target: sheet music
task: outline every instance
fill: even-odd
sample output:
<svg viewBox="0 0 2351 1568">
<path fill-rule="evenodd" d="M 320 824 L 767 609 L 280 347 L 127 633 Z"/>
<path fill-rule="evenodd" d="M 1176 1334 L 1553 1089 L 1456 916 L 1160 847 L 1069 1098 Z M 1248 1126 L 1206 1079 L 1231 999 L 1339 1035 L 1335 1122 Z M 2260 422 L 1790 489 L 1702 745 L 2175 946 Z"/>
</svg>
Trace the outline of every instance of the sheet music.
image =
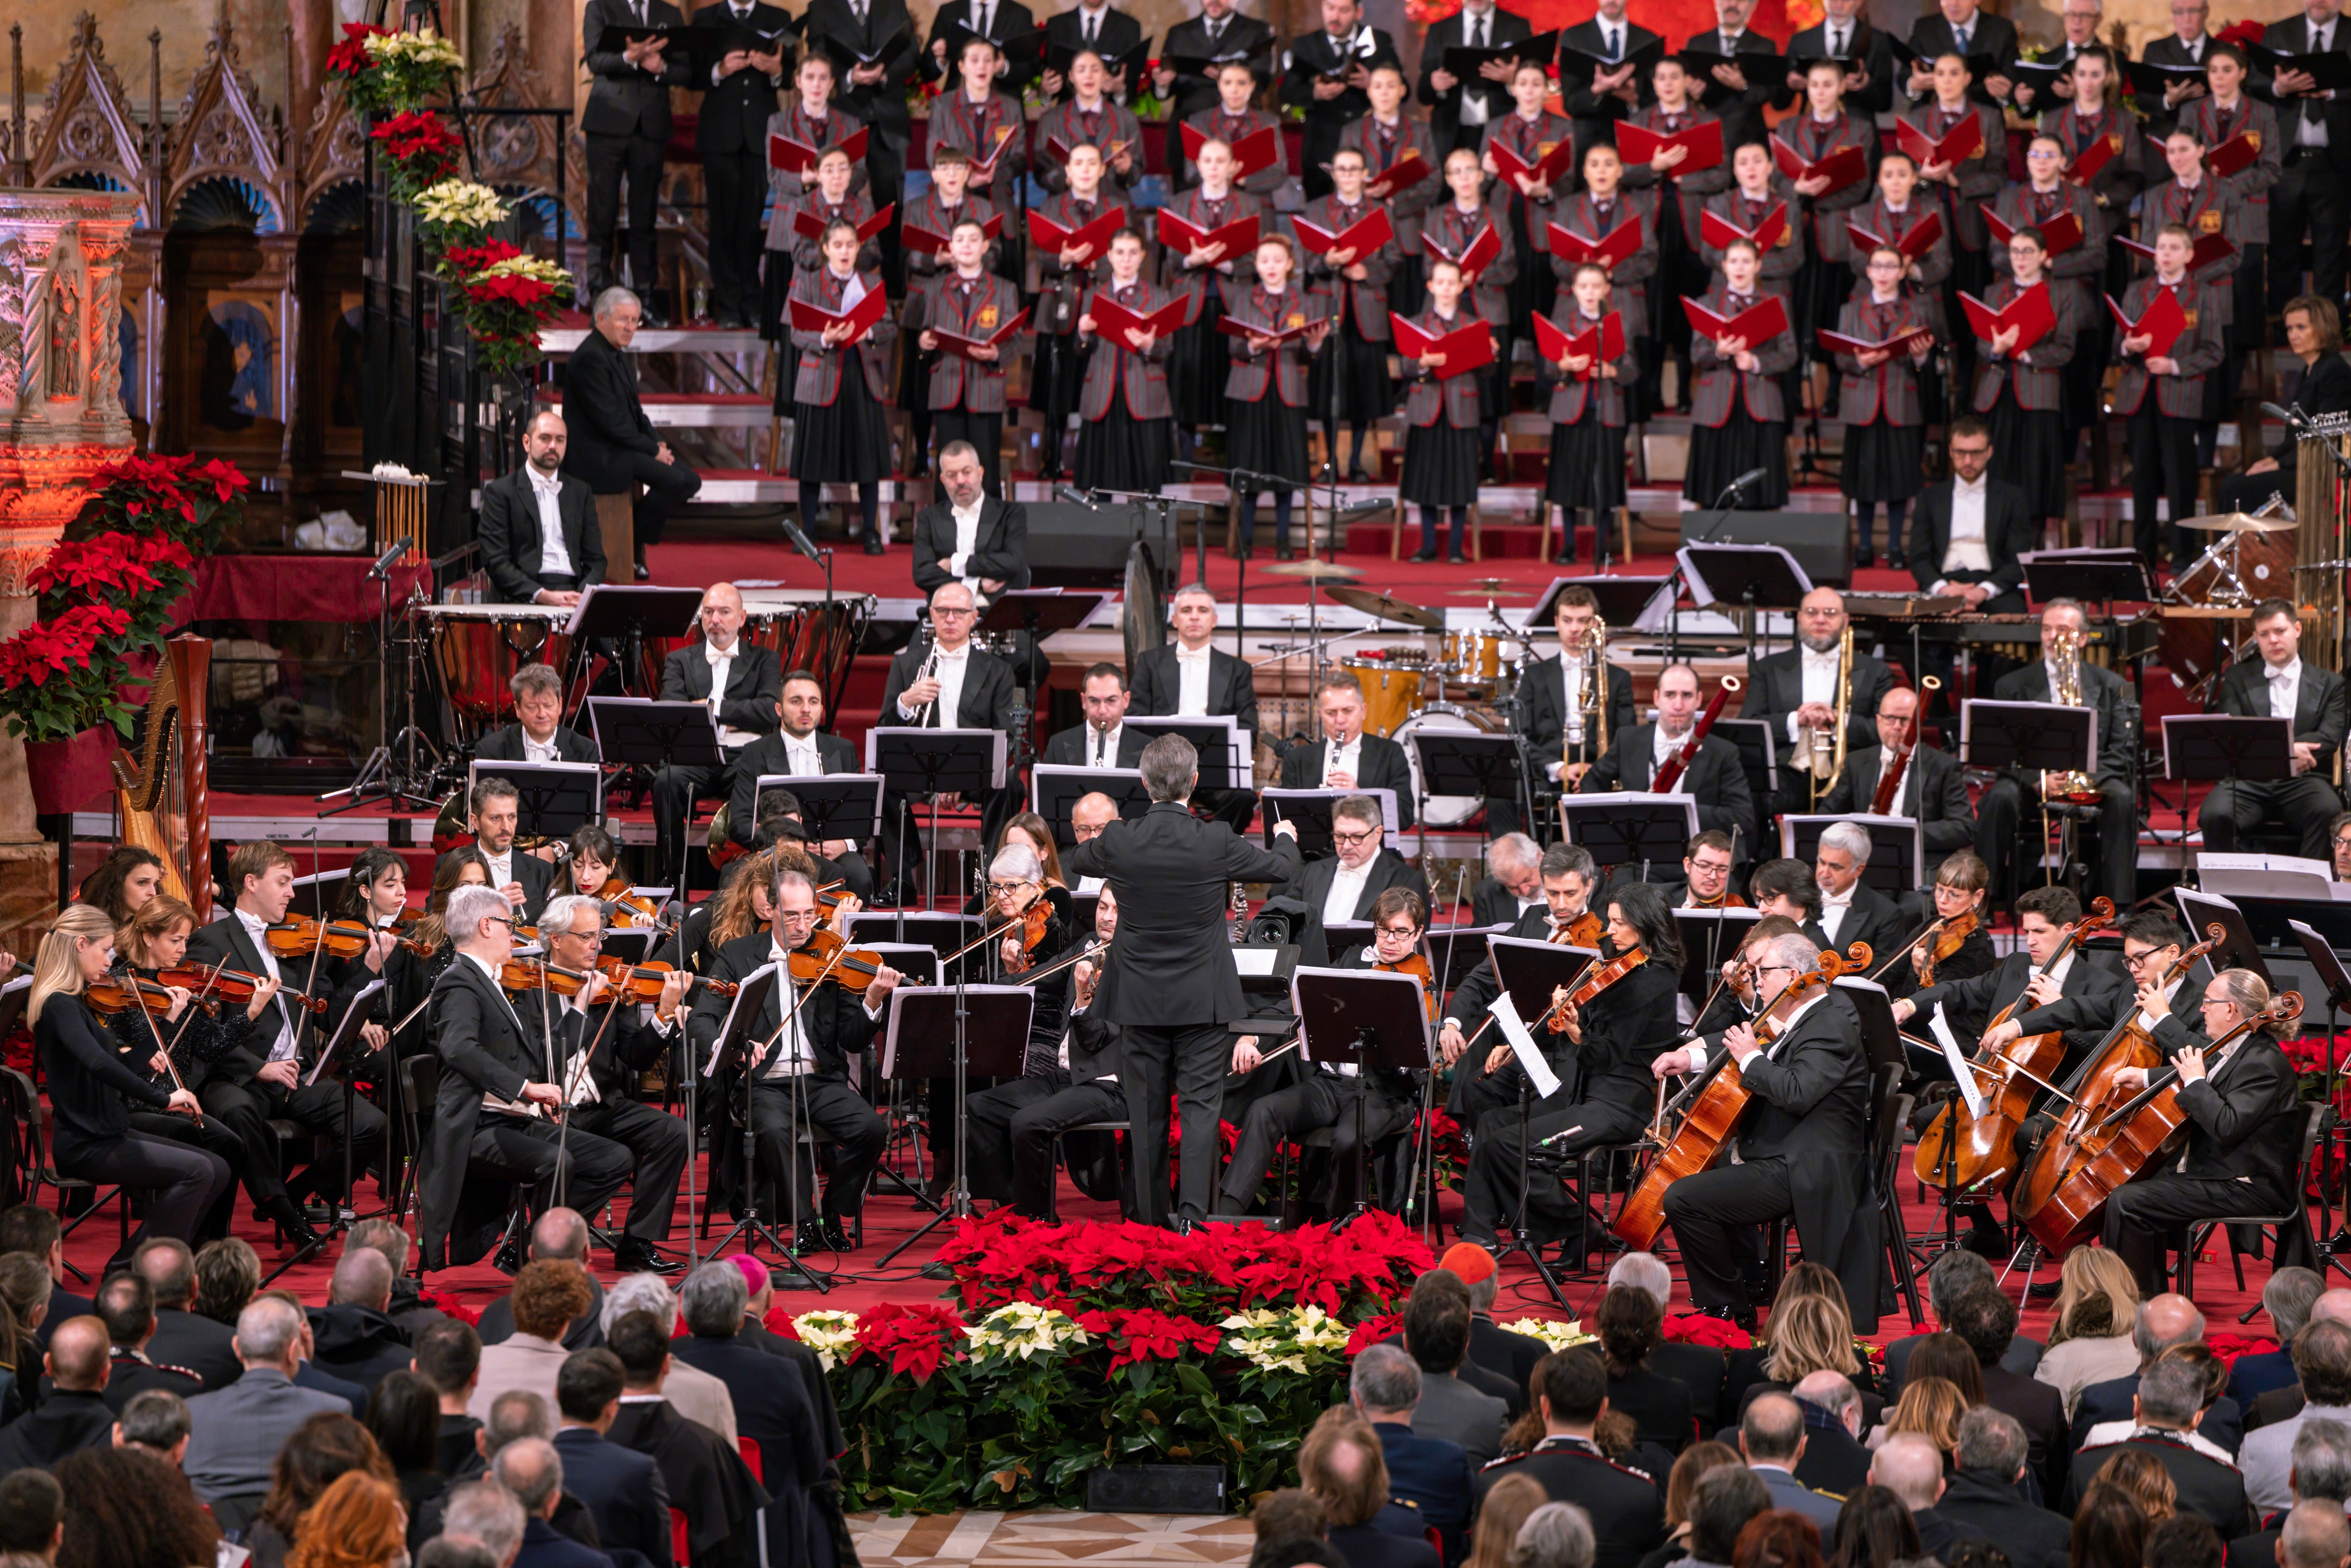
<svg viewBox="0 0 2351 1568">
<path fill-rule="evenodd" d="M 1984 1115 L 1986 1103 L 1977 1085 L 1974 1070 L 1955 1040 L 1944 1012 L 1943 1005 L 1939 1000 L 1929 1022 L 1930 1030 L 1940 1046 L 1971 1118 Z"/>
<path fill-rule="evenodd" d="M 737 1012 L 755 991 L 754 982 L 762 975 L 775 975 L 778 984 L 786 984 L 781 964 L 769 963 L 744 977 L 713 1042 L 711 1055 L 702 1067 L 702 1076 L 706 1079 L 715 1075 L 718 1062 L 718 1052 L 733 1031 Z M 783 1006 L 783 998 L 778 997 L 778 1006 Z M 760 997 L 768 993 L 758 990 Z"/>
<path fill-rule="evenodd" d="M 1546 1099 L 1560 1089 L 1560 1081 L 1534 1042 L 1509 994 L 1505 992 L 1496 997 L 1488 1009 L 1499 1026 L 1521 1067 L 1526 1072 L 1538 1098 Z"/>
</svg>

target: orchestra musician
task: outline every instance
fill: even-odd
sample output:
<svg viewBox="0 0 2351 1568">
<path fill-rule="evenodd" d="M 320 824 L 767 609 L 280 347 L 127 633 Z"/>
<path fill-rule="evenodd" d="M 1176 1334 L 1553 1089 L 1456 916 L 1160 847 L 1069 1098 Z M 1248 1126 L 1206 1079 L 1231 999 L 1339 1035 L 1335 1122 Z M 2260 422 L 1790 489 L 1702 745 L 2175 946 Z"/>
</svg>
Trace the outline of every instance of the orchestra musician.
<svg viewBox="0 0 2351 1568">
<path fill-rule="evenodd" d="M 880 708 L 883 723 L 891 727 L 987 728 L 1011 733 L 1017 683 L 1011 664 L 970 643 L 977 615 L 973 592 L 959 579 L 942 585 L 930 594 L 930 642 L 926 647 L 919 640 L 893 658 Z M 1018 788 L 1009 782 L 997 799 L 983 802 L 983 831 L 989 835 L 1016 805 Z M 911 840 L 913 824 L 901 817 L 908 809 L 906 798 L 893 791 L 885 794 L 883 821 L 893 853 L 901 821 Z M 951 794 L 935 803 L 951 810 L 961 802 Z M 914 867 L 892 868 L 902 878 Z"/>
<path fill-rule="evenodd" d="M 1799 860 L 1782 858 L 1762 862 L 1750 875 L 1749 885 L 1751 904 L 1761 915 L 1784 917 L 1819 947 L 1826 947 L 1826 937 L 1817 923 L 1822 908 L 1822 892 L 1811 866 Z"/>
<path fill-rule="evenodd" d="M 510 780 L 492 775 L 478 778 L 471 795 L 469 825 L 490 873 L 491 884 L 506 895 L 525 925 L 535 921 L 551 890 L 555 874 L 551 862 L 534 852 L 518 849 L 516 842 L 519 822 L 519 795 Z"/>
<path fill-rule="evenodd" d="M 2338 815 L 2329 822 L 2327 829 L 2334 878 L 2339 882 L 2351 882 L 2351 810 Z"/>
<path fill-rule="evenodd" d="M 1980 1047 L 1995 1048 L 2025 1035 L 2102 1028 L 2127 991 L 2121 979 L 2102 959 L 2074 946 L 2060 953 L 2071 927 L 2083 917 L 2080 903 L 2071 889 L 2054 884 L 2027 891 L 2013 904 L 2022 944 L 1988 971 L 1969 978 L 1943 978 L 1892 1004 L 1897 1023 L 1929 1015 L 1942 1003 L 1958 1036 L 1960 1021 L 1992 1018 L 2013 1006 L 2021 1009 L 1980 1038 Z M 2070 1070 L 2079 1051 L 2070 1051 L 2064 1070 Z"/>
<path fill-rule="evenodd" d="M 2023 612 L 2022 553 L 2038 545 L 2038 530 L 2024 490 L 1987 474 L 1994 453 L 1992 432 L 1982 417 L 1967 414 L 1951 422 L 1945 443 L 1953 473 L 1921 491 L 1910 520 L 1908 559 L 1912 574 L 1921 591 L 1936 597 L 1953 593 L 1966 600 L 1965 610 L 1990 614 L 2012 614 Z M 1988 364 L 1987 376 L 2001 373 Z M 1949 688 L 1948 669 L 1939 672 Z"/>
<path fill-rule="evenodd" d="M 592 493 L 585 480 L 562 471 L 569 434 L 560 413 L 542 408 L 529 420 L 523 434 L 525 466 L 483 486 L 477 525 L 483 563 L 499 597 L 507 602 L 575 606 L 583 589 L 605 581 L 606 561 Z"/>
<path fill-rule="evenodd" d="M 1671 907 L 1695 909 L 1747 908 L 1747 901 L 1729 890 L 1734 858 L 1730 835 L 1719 830 L 1703 830 L 1687 841 L 1683 863 L 1684 877 L 1676 896 L 1671 883 L 1664 883 Z"/>
<path fill-rule="evenodd" d="M 1911 947 L 1902 963 L 1885 972 L 1882 982 L 1897 998 L 1914 994 L 1922 983 L 1922 976 L 1952 982 L 1988 973 L 1999 960 L 1990 937 L 1985 900 L 1991 869 L 1970 850 L 1961 849 L 1946 857 L 1934 873 L 1931 892 L 1933 919 L 1951 924 L 1972 913 L 1972 927 L 1948 956 L 1936 957 L 1943 944 L 1944 933 Z M 1986 1013 L 1962 1013 L 1955 1019 L 1954 1035 L 1962 1038 L 1980 1036 Z"/>
<path fill-rule="evenodd" d="M 1325 675 L 1315 690 L 1317 711 L 1323 737 L 1321 742 L 1292 746 L 1281 762 L 1280 785 L 1286 789 L 1394 789 L 1400 830 L 1411 829 L 1414 822 L 1410 770 L 1401 745 L 1384 737 L 1364 732 L 1367 709 L 1361 685 L 1353 674 L 1342 671 Z"/>
<path fill-rule="evenodd" d="M 668 1237 L 690 1144 L 683 1120 L 642 1101 L 634 1091 L 634 1077 L 662 1062 L 678 1040 L 688 975 L 674 969 L 662 983 L 650 1022 L 641 1022 L 638 1003 L 616 997 L 607 977 L 594 970 L 602 947 L 605 922 L 601 903 L 587 895 L 568 895 L 551 901 L 538 925 L 549 960 L 555 967 L 591 976 L 573 996 L 537 988 L 514 998 L 525 1051 L 534 1060 L 545 1057 L 559 1063 L 563 1113 L 572 1136 L 591 1135 L 623 1148 L 632 1171 L 627 1222 L 613 1249 L 613 1267 L 623 1272 L 682 1270 L 656 1250 Z"/>
<path fill-rule="evenodd" d="M 712 1091 L 739 1103 L 739 1074 L 750 1072 L 748 1103 L 761 1170 L 746 1177 L 769 1176 L 796 1193 L 795 1246 L 845 1254 L 852 1249 L 850 1233 L 887 1139 L 889 1122 L 848 1082 L 848 1058 L 865 1048 L 901 975 L 884 963 L 876 966 L 861 993 L 841 978 L 801 979 L 789 968 L 816 936 L 820 917 L 812 880 L 802 871 L 785 866 L 774 876 L 770 924 L 721 946 L 708 972 L 711 980 L 739 983 L 768 965 L 786 965 L 750 1032 L 750 1061 L 729 1069 Z M 686 1025 L 695 1060 L 706 1061 L 729 1014 L 732 1001 L 705 988 L 697 998 Z M 829 1152 L 829 1179 L 819 1205 L 812 1148 L 799 1144 L 796 1134 L 804 1125 Z"/>
<path fill-rule="evenodd" d="M 662 701 L 706 703 L 719 727 L 762 735 L 774 728 L 781 679 L 777 652 L 750 644 L 742 634 L 747 618 L 740 591 L 730 582 L 719 581 L 705 589 L 698 616 L 702 636 L 670 653 L 664 661 L 660 694 Z M 695 800 L 705 794 L 727 794 L 732 768 L 664 763 L 654 779 L 653 800 L 659 864 L 665 873 L 684 862 L 685 824 Z"/>
<path fill-rule="evenodd" d="M 1137 716 L 1233 716 L 1238 729 L 1254 734 L 1260 725 L 1252 669 L 1240 656 L 1211 646 L 1217 625 L 1217 602 L 1211 590 L 1196 582 L 1177 590 L 1171 602 L 1170 620 L 1176 641 L 1146 649 L 1134 658 L 1131 673 L 1131 711 Z M 1243 831 L 1255 810 L 1257 796 L 1249 789 L 1205 789 L 1196 792 L 1196 802 L 1216 818 Z"/>
<path fill-rule="evenodd" d="M 1601 754 L 1599 727 L 1592 720 L 1590 694 L 1584 690 L 1586 645 L 1597 613 L 1597 599 L 1592 589 L 1573 582 L 1560 589 L 1552 601 L 1552 624 L 1559 639 L 1559 653 L 1533 663 L 1520 677 L 1518 691 L 1520 732 L 1531 751 L 1541 758 L 1547 776 L 1569 789 L 1576 788 Z M 1602 659 L 1606 683 L 1605 731 L 1611 738 L 1629 731 L 1636 723 L 1632 678 L 1628 670 Z M 1499 801 L 1504 817 L 1516 818 L 1516 801 Z M 1517 826 L 1495 818 L 1499 831 Z M 1499 802 L 1488 800 L 1490 819 Z"/>
<path fill-rule="evenodd" d="M 2342 353 L 2341 314 L 2334 302 L 2312 295 L 2293 299 L 2283 315 L 2283 326 L 2290 350 L 2304 368 L 2294 388 L 2293 404 L 2315 419 L 2351 413 L 2351 364 Z M 2256 510 L 2273 496 L 2289 498 L 2296 494 L 2300 437 L 2289 429 L 2264 456 L 2251 463 L 2241 474 L 2216 479 L 2215 510 Z"/>
<path fill-rule="evenodd" d="M 1351 1209 L 1359 1197 L 1355 1186 L 1359 1151 L 1374 1152 L 1410 1124 L 1418 1108 L 1418 1087 L 1412 1073 L 1388 1069 L 1375 1069 L 1365 1080 L 1358 1101 L 1356 1062 L 1319 1058 L 1303 1064 L 1295 1082 L 1253 1100 L 1242 1119 L 1240 1134 L 1222 1179 L 1220 1215 L 1250 1213 L 1279 1147 L 1319 1127 L 1331 1129 L 1327 1181 L 1318 1186 L 1326 1216 L 1335 1218 Z M 1380 893 L 1371 904 L 1374 943 L 1336 955 L 1330 962 L 1338 968 L 1394 967 L 1422 954 L 1421 942 L 1426 928 L 1426 905 L 1421 892 L 1410 886 L 1392 886 Z M 1399 1184 L 1382 1181 L 1374 1170 L 1366 1200 L 1392 1211 L 1400 1207 Z M 1235 1047 L 1232 1066 L 1235 1072 L 1253 1071 L 1262 1059 L 1252 1037 L 1246 1037 Z"/>
<path fill-rule="evenodd" d="M 1857 941 L 1867 945 L 1874 953 L 1890 953 L 1907 933 L 1908 923 L 1893 901 L 1863 880 L 1874 848 L 1868 831 L 1853 821 L 1839 821 L 1824 829 L 1815 851 L 1814 870 L 1823 902 L 1816 922 L 1831 946 L 1843 950 Z"/>
<path fill-rule="evenodd" d="M 2350 721 L 2343 676 L 2302 659 L 2300 615 L 2292 601 L 2272 597 L 2254 606 L 2251 623 L 2260 659 L 2237 661 L 2221 675 L 2212 705 L 2214 711 L 2238 716 L 2288 718 L 2291 722 L 2291 778 L 2280 781 L 2225 779 L 2216 783 L 2202 803 L 2199 818 L 2207 852 L 2231 852 L 2245 834 L 2267 822 L 2280 821 L 2300 836 L 2298 853 L 2307 859 L 2325 859 L 2325 824 L 2344 809 L 2344 801 L 2331 779 Z"/>
<path fill-rule="evenodd" d="M 1832 781 L 1839 710 L 1842 706 L 1846 751 L 1868 746 L 1875 737 L 1872 719 L 1893 681 L 1885 663 L 1855 647 L 1847 671 L 1842 643 L 1851 624 L 1842 594 L 1833 588 L 1818 587 L 1802 596 L 1797 616 L 1798 646 L 1754 661 L 1738 716 L 1769 723 L 1791 766 L 1783 770 L 1777 811 L 1802 810 L 1812 800 L 1804 782 L 1807 767 L 1823 792 Z"/>
<path fill-rule="evenodd" d="M 1601 962 L 1640 949 L 1646 959 L 1586 1003 L 1566 1005 L 1562 1055 L 1576 1065 L 1557 1093 L 1538 1103 L 1522 1129 L 1516 1105 L 1497 1106 L 1480 1117 L 1472 1132 L 1470 1165 L 1464 1188 L 1463 1239 L 1493 1249 L 1499 1226 L 1521 1223 L 1516 1210 L 1521 1160 L 1538 1145 L 1555 1155 L 1572 1156 L 1588 1148 L 1629 1142 L 1644 1129 L 1653 1107 L 1654 1082 L 1648 1064 L 1656 1041 L 1674 1033 L 1683 953 L 1664 894 L 1648 883 L 1628 883 L 1610 894 Z M 1521 1240 L 1541 1246 L 1566 1234 L 1573 1209 L 1559 1182 L 1542 1179 L 1531 1184 Z M 1498 1040 L 1482 1065 L 1494 1072 L 1510 1057 L 1510 1047 Z"/>
<path fill-rule="evenodd" d="M 1740 1162 L 1684 1176 L 1667 1188 L 1663 1205 L 1683 1258 L 1692 1301 L 1700 1312 L 1749 1326 L 1755 1318 L 1744 1263 L 1758 1257 L 1756 1228 L 1778 1218 L 1791 1218 L 1810 1260 L 1820 1262 L 1840 1278 L 1857 1333 L 1875 1332 L 1883 1265 L 1877 1210 L 1867 1175 L 1870 1071 L 1854 1011 L 1822 988 L 1797 990 L 1798 978 L 1818 973 L 1820 952 L 1809 937 L 1787 933 L 1760 950 L 1754 974 L 1759 999 L 1778 1032 L 1768 1049 L 1758 1045 L 1753 1026 L 1743 1023 L 1655 1058 L 1651 1070 L 1659 1079 L 1703 1071 L 1725 1053 L 1737 1061 L 1750 1103 L 1739 1130 Z"/>
<path fill-rule="evenodd" d="M 1031 574 L 1027 554 L 1028 521 L 1024 504 L 1006 500 L 994 491 L 994 449 L 984 453 L 972 441 L 957 436 L 944 442 L 939 452 L 939 478 L 946 498 L 922 509 L 914 519 L 914 583 L 926 598 L 949 581 L 959 582 L 979 601 L 1030 586 Z M 999 278 L 987 280 L 1009 315 L 1015 292 Z M 1002 404 L 999 394 L 996 414 L 982 417 L 1000 425 Z M 943 434 L 957 427 L 944 419 L 940 426 Z M 946 279 L 940 289 L 954 291 L 957 282 Z M 947 354 L 941 363 L 961 361 Z"/>
<path fill-rule="evenodd" d="M 1101 662 L 1088 667 L 1081 679 L 1080 693 L 1084 722 L 1049 737 L 1043 756 L 1046 764 L 1105 768 L 1134 768 L 1150 737 L 1123 725 L 1132 700 L 1123 672 L 1115 663 Z"/>
<path fill-rule="evenodd" d="M 1371 796 L 1353 795 L 1335 800 L 1331 810 L 1334 854 L 1307 863 L 1294 883 L 1309 915 L 1302 939 L 1308 962 L 1320 964 L 1327 949 L 1323 929 L 1329 923 L 1370 920 L 1378 899 L 1392 889 L 1405 889 L 1418 899 L 1425 916 L 1430 894 L 1420 866 L 1386 846 L 1380 803 Z"/>
<path fill-rule="evenodd" d="M 1920 739 L 1917 727 L 1918 693 L 1914 687 L 1897 686 L 1884 694 L 1873 721 L 1878 742 L 1847 751 L 1846 767 L 1819 803 L 1820 811 L 1830 816 L 1845 816 L 1873 812 L 1887 772 L 1900 766 L 1901 778 L 1887 814 L 1919 821 L 1929 872 L 1942 858 L 1969 848 L 1975 840 L 1978 823 L 1957 758 Z"/>
<path fill-rule="evenodd" d="M 1687 664 L 1668 664 L 1659 674 L 1656 689 L 1657 721 L 1612 730 L 1610 747 L 1583 778 L 1581 793 L 1600 793 L 1619 788 L 1646 790 L 1659 766 L 1681 752 L 1693 737 L 1699 706 L 1697 673 Z M 1737 748 L 1726 739 L 1708 734 L 1672 791 L 1688 794 L 1696 800 L 1700 828 L 1729 831 L 1736 843 L 1756 843 L 1756 810 Z"/>
<path fill-rule="evenodd" d="M 549 664 L 535 663 L 518 668 L 509 683 L 517 722 L 486 734 L 474 748 L 475 761 L 599 763 L 601 756 L 593 739 L 560 723 L 564 704 L 562 676 Z"/>
<path fill-rule="evenodd" d="M 1487 848 L 1486 864 L 1489 873 L 1471 889 L 1472 924 L 1479 927 L 1511 926 L 1531 911 L 1544 908 L 1541 874 L 1542 849 L 1522 831 L 1498 835 Z"/>
<path fill-rule="evenodd" d="M 2168 1234 L 2200 1219 L 2243 1213 L 2283 1211 L 2294 1207 L 2304 1126 L 2294 1070 L 2277 1042 L 2273 1025 L 2262 1024 L 2216 1056 L 2209 1054 L 2213 1041 L 2261 1013 L 2273 1002 L 2269 987 L 2249 969 L 2229 968 L 2217 975 L 2202 990 L 2200 1028 L 2187 1027 L 2150 984 L 2142 986 L 2137 1003 L 2157 1019 L 2149 1037 L 2177 1075 L 2179 1106 L 2186 1114 L 2187 1151 L 2175 1170 L 2170 1164 L 2118 1188 L 2106 1200 L 2102 1240 L 2130 1265 L 2142 1291 L 2151 1296 L 2166 1288 L 2165 1249 Z M 2312 1265 L 2305 1233 L 2290 1226 L 2281 1240 L 2276 1267 Z M 2113 1075 L 2116 1092 L 2133 1096 L 2149 1085 L 2149 1069 L 2124 1066 Z"/>
<path fill-rule="evenodd" d="M 1520 939 L 1568 944 L 1594 923 L 1588 904 L 1597 885 L 1597 871 L 1590 852 L 1579 845 L 1557 842 L 1543 852 L 1539 869 L 1544 904 L 1525 910 L 1507 935 Z M 1502 989 L 1489 952 L 1456 988 L 1439 1028 L 1440 1056 L 1447 1066 L 1457 1065 L 1468 1047 L 1469 1037 L 1486 1023 L 1490 1004 Z M 1474 1129 L 1485 1113 L 1514 1101 L 1515 1082 L 1503 1075 L 1484 1076 L 1474 1071 L 1457 1070 L 1447 1097 L 1447 1110 L 1463 1127 Z M 1516 998 L 1522 1019 L 1549 998 Z"/>
<path fill-rule="evenodd" d="M 841 737 L 822 731 L 826 713 L 823 685 L 814 672 L 797 668 L 781 676 L 781 695 L 776 703 L 777 725 L 744 748 L 732 765 L 728 808 L 728 837 L 747 848 L 754 843 L 759 805 L 753 794 L 761 777 L 803 778 L 860 772 L 862 760 L 856 746 Z M 830 840 L 822 846 L 825 855 L 842 861 L 858 856 L 855 845 L 845 840 Z"/>
</svg>

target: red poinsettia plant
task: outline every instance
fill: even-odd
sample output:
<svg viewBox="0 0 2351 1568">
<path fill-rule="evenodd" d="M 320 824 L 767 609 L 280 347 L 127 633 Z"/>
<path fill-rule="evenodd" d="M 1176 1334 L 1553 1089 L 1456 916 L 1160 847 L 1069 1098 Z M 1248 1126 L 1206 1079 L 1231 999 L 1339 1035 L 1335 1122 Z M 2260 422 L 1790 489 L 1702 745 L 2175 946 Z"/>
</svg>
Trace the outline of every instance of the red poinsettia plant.
<svg viewBox="0 0 2351 1568">
<path fill-rule="evenodd" d="M 426 109 L 399 113 L 374 122 L 368 134 L 378 143 L 386 163 L 389 188 L 396 199 L 406 202 L 457 171 L 463 155 L 463 141 L 438 113 Z"/>
<path fill-rule="evenodd" d="M 868 1354 L 886 1362 L 893 1375 L 914 1377 L 917 1384 L 926 1382 L 944 1364 L 963 1358 L 962 1342 L 968 1333 L 958 1315 L 936 1302 L 884 1303 L 860 1315 L 853 1342 L 843 1361 L 852 1363 Z"/>
<path fill-rule="evenodd" d="M 1076 1315 L 1078 1327 L 1106 1341 L 1113 1349 L 1108 1370 L 1148 1360 L 1175 1360 L 1188 1349 L 1205 1356 L 1217 1352 L 1223 1336 L 1220 1328 L 1150 1308 L 1099 1311 Z"/>
</svg>

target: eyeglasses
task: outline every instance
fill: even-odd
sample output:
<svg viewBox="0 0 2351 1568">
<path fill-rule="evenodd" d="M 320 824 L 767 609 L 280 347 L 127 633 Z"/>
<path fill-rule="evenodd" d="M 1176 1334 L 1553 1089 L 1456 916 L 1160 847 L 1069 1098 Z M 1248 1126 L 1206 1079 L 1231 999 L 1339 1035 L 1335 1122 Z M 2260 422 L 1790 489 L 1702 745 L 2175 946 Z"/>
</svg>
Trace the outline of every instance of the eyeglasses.
<svg viewBox="0 0 2351 1568">
<path fill-rule="evenodd" d="M 1034 884 L 1024 880 L 1009 882 L 990 881 L 987 885 L 991 894 L 998 896 L 1018 893 L 1022 889 Z"/>
<path fill-rule="evenodd" d="M 482 919 L 507 925 L 511 928 L 517 925 L 516 921 L 509 917 L 496 916 L 488 916 Z"/>
<path fill-rule="evenodd" d="M 950 618 L 963 619 L 974 617 L 977 612 L 973 608 L 934 607 L 932 613 L 933 619 Z"/>
<path fill-rule="evenodd" d="M 1794 974 L 1800 972 L 1792 966 L 1765 965 L 1757 967 L 1754 971 L 1758 975 L 1780 972 Z"/>
<path fill-rule="evenodd" d="M 1334 829 L 1332 836 L 1335 845 L 1351 847 L 1367 842 L 1380 836 L 1380 830 L 1374 829 L 1353 832 L 1341 832 Z"/>
<path fill-rule="evenodd" d="M 1416 927 L 1386 927 L 1379 929 L 1378 936 L 1405 940 L 1416 940 L 1420 935 L 1420 929 Z"/>
</svg>

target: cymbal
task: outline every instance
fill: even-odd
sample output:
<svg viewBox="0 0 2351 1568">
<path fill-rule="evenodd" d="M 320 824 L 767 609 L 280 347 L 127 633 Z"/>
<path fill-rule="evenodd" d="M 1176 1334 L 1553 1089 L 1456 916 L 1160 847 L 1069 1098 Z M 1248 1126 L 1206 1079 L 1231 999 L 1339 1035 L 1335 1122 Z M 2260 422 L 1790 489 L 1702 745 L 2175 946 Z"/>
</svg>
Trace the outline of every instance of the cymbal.
<svg viewBox="0 0 2351 1568">
<path fill-rule="evenodd" d="M 1302 578 L 1311 580 L 1354 580 L 1364 575 L 1363 570 L 1314 558 L 1278 564 L 1266 569 L 1269 574 Z"/>
<path fill-rule="evenodd" d="M 1426 630 L 1442 630 L 1446 622 L 1440 612 L 1406 602 L 1379 591 L 1343 586 L 1329 590 L 1332 600 L 1381 619 L 1419 627 Z"/>
<path fill-rule="evenodd" d="M 2295 530 L 2299 524 L 2294 517 L 2274 516 L 2256 517 L 2240 511 L 2227 514 L 2210 515 L 2186 519 L 2179 525 L 2184 528 L 2215 531 L 2283 532 Z"/>
</svg>

